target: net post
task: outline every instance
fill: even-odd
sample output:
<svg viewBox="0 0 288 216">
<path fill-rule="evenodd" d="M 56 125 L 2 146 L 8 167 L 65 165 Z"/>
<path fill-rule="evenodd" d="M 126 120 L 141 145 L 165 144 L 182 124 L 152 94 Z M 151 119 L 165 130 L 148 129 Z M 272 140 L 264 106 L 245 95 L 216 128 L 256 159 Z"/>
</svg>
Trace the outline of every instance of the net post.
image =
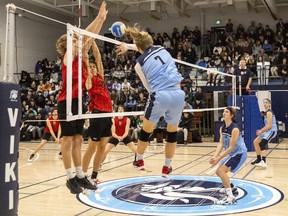
<svg viewBox="0 0 288 216">
<path fill-rule="evenodd" d="M 66 54 L 67 58 L 67 80 L 67 87 L 66 98 L 67 102 L 66 111 L 66 117 L 68 120 L 68 116 L 72 116 L 72 57 L 73 35 L 73 31 L 70 24 L 67 24 L 67 50 Z"/>
<path fill-rule="evenodd" d="M 16 10 L 16 6 L 12 4 L 7 4 L 6 7 L 7 12 L 6 29 L 5 47 L 4 70 L 3 81 L 6 82 L 12 82 L 13 80 L 13 74 L 15 71 L 15 58 L 16 54 L 15 45 L 15 23 L 16 19 L 15 16 Z"/>
<path fill-rule="evenodd" d="M 83 38 L 82 34 L 79 34 L 78 43 L 78 116 L 81 117 L 82 115 L 82 83 L 82 72 L 83 74 L 82 67 L 82 50 Z M 88 68 L 88 65 L 87 66 Z"/>
</svg>

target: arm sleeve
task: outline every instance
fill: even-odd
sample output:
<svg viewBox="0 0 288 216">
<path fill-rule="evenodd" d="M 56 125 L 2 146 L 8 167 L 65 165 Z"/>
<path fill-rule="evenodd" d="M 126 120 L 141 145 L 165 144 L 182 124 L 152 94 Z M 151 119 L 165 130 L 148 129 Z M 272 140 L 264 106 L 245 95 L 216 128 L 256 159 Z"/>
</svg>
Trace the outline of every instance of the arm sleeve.
<svg viewBox="0 0 288 216">
<path fill-rule="evenodd" d="M 138 51 L 138 49 L 136 45 L 134 44 L 125 44 L 125 49 L 127 50 L 131 50 Z"/>
</svg>

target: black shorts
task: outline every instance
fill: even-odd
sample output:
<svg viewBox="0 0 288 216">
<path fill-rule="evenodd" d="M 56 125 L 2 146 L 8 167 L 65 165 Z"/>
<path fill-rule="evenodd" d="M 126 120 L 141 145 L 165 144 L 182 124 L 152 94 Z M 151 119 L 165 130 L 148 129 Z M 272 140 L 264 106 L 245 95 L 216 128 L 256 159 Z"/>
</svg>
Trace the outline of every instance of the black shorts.
<svg viewBox="0 0 288 216">
<path fill-rule="evenodd" d="M 82 135 L 83 131 L 83 127 L 85 120 L 83 119 L 78 119 L 80 120 L 68 121 L 60 121 L 62 136 L 67 136 Z M 64 101 L 58 102 L 58 106 L 57 104 L 58 110 L 58 116 L 60 120 L 66 120 L 66 100 Z M 78 113 L 78 99 L 73 99 L 72 102 L 72 113 L 73 115 L 77 115 Z"/>
<path fill-rule="evenodd" d="M 118 145 L 119 141 L 119 140 L 113 137 L 110 137 L 108 141 L 108 143 L 110 143 L 116 146 Z M 127 136 L 127 137 L 124 138 L 121 142 L 122 142 L 126 145 L 131 142 L 132 142 L 131 138 Z"/>
<path fill-rule="evenodd" d="M 94 141 L 98 141 L 103 137 L 110 137 L 111 135 L 111 130 L 112 122 L 111 117 L 106 117 L 102 118 L 93 118 L 89 120 L 88 136 Z M 103 112 L 95 110 L 93 110 L 92 113 L 103 113 Z"/>
<path fill-rule="evenodd" d="M 51 137 L 54 139 L 51 134 L 50 132 L 44 132 L 43 137 L 42 135 L 42 140 L 46 140 L 49 141 Z M 57 132 L 54 132 L 56 137 L 57 137 Z"/>
</svg>

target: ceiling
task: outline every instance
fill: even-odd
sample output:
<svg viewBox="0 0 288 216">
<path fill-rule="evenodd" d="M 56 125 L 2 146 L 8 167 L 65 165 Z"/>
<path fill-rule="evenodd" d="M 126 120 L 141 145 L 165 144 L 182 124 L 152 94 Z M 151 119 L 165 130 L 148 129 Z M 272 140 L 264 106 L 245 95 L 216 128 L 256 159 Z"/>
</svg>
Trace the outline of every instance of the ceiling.
<svg viewBox="0 0 288 216">
<path fill-rule="evenodd" d="M 192 10 L 204 10 L 207 8 L 234 7 L 236 12 L 248 12 L 248 10 L 253 10 L 257 12 L 257 9 L 265 7 L 274 19 L 277 19 L 277 8 L 283 6 L 288 6 L 288 0 L 110 0 L 106 2 L 109 10 L 109 14 L 113 14 L 125 21 L 130 21 L 126 18 L 128 13 L 145 13 L 156 19 L 164 19 L 171 16 L 185 16 L 190 17 L 189 13 Z M 101 1 L 99 0 L 23 0 L 23 1 L 38 5 L 69 16 L 76 17 L 80 16 L 86 19 L 91 19 L 97 15 Z M 79 9 L 79 3 L 81 6 Z"/>
</svg>

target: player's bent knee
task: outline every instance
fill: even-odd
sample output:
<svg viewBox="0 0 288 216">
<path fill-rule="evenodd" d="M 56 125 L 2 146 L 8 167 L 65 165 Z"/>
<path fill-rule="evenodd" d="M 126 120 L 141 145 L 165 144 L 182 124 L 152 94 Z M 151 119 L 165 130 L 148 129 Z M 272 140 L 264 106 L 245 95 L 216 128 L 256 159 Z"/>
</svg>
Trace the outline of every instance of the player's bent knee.
<svg viewBox="0 0 288 216">
<path fill-rule="evenodd" d="M 177 132 L 167 132 L 167 137 L 166 141 L 170 143 L 178 142 L 177 141 Z"/>
<path fill-rule="evenodd" d="M 266 150 L 266 145 L 268 144 L 268 140 L 264 139 L 262 139 L 259 144 L 261 151 L 264 150 Z"/>
<path fill-rule="evenodd" d="M 148 133 L 142 129 L 140 132 L 139 136 L 139 140 L 144 142 L 148 142 L 150 136 L 152 132 L 150 133 Z"/>
</svg>

